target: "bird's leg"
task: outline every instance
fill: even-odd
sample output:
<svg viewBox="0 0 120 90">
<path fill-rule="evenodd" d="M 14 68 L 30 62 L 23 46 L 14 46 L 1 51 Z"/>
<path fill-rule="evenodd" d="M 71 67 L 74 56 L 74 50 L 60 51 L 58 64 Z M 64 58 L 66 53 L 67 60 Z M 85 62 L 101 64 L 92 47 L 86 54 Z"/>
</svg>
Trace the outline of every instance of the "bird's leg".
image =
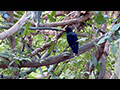
<svg viewBox="0 0 120 90">
<path fill-rule="evenodd" d="M 72 49 L 71 48 L 72 52 L 72 55 L 75 57 L 77 57 L 75 53 L 74 53 Z"/>
<path fill-rule="evenodd" d="M 75 57 L 77 57 L 74 52 L 73 55 Z"/>
</svg>

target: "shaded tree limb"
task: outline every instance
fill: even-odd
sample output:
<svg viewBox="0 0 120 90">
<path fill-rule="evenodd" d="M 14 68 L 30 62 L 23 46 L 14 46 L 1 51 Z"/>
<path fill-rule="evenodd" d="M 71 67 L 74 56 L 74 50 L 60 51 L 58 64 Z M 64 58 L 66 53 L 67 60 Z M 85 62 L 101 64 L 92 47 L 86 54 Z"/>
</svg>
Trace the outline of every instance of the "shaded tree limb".
<svg viewBox="0 0 120 90">
<path fill-rule="evenodd" d="M 101 71 L 99 73 L 98 79 L 106 79 L 105 75 L 106 71 L 106 66 L 105 61 L 107 58 L 109 54 L 110 50 L 110 43 L 107 41 L 106 41 L 103 55 L 101 57 L 99 62 L 100 62 Z"/>
<path fill-rule="evenodd" d="M 101 71 L 100 71 L 98 79 L 104 79 L 105 72 L 106 70 L 105 71 L 106 67 L 105 62 L 106 57 L 103 55 L 105 54 L 103 54 L 100 59 L 100 63 Z"/>
</svg>

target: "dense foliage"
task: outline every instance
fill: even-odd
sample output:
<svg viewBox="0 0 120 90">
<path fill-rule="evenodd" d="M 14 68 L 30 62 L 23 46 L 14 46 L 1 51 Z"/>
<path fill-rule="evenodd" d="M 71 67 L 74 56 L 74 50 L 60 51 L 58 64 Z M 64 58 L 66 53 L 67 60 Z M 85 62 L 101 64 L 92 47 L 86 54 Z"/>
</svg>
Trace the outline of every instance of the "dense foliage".
<svg viewBox="0 0 120 90">
<path fill-rule="evenodd" d="M 119 62 L 119 56 L 118 51 L 120 47 L 119 44 L 119 37 L 120 31 L 119 33 L 120 19 L 119 21 L 120 15 L 120 11 L 42 11 L 42 13 L 40 21 L 39 28 L 35 29 L 35 22 L 37 22 L 32 19 L 32 15 L 25 18 L 25 22 L 20 25 L 22 25 L 19 29 L 19 21 L 23 17 L 25 13 L 29 13 L 31 11 L 7 11 L 11 18 L 3 18 L 3 12 L 1 12 L 0 21 L 0 26 L 1 28 L 0 33 L 4 32 L 8 35 L 4 38 L 0 38 L 0 72 L 1 78 L 7 78 L 16 79 L 20 78 L 25 79 L 62 79 L 86 79 L 84 78 L 93 79 L 113 78 L 115 72 L 119 79 L 119 72 L 118 68 L 115 68 L 115 63 Z M 74 56 L 67 42 L 66 33 L 61 30 L 67 26 L 73 26 L 73 31 L 78 35 L 79 49 L 78 55 Z M 48 27 L 53 28 L 50 30 L 45 29 L 38 29 L 43 27 Z M 12 31 L 13 26 L 17 27 L 15 32 L 15 30 Z M 59 55 L 64 56 L 59 58 Z M 10 30 L 11 29 L 11 32 L 6 32 Z M 13 34 L 9 34 L 13 32 Z M 56 60 L 55 62 L 54 57 Z"/>
</svg>

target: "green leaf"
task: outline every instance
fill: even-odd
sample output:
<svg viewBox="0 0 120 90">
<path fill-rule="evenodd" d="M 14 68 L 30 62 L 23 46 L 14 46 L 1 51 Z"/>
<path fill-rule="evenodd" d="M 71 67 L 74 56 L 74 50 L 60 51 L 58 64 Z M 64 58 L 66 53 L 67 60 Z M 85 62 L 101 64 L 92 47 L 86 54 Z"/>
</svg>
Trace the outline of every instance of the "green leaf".
<svg viewBox="0 0 120 90">
<path fill-rule="evenodd" d="M 98 41 L 97 45 L 104 43 L 106 39 L 110 37 L 111 36 L 106 35 L 108 36 L 106 36 L 102 38 Z"/>
<path fill-rule="evenodd" d="M 27 31 L 26 35 L 29 36 L 30 34 L 31 33 Z"/>
<path fill-rule="evenodd" d="M 110 36 L 106 39 L 111 43 L 112 42 L 112 38 Z"/>
<path fill-rule="evenodd" d="M 24 60 L 32 62 L 33 61 L 29 58 L 21 58 L 20 61 Z"/>
<path fill-rule="evenodd" d="M 22 51 L 20 50 L 18 50 L 18 52 L 21 56 L 22 55 Z"/>
<path fill-rule="evenodd" d="M 29 30 L 29 32 L 33 33 L 37 33 L 37 32 L 33 30 Z"/>
<path fill-rule="evenodd" d="M 88 23 L 90 24 L 94 24 L 92 20 L 89 20 Z"/>
<path fill-rule="evenodd" d="M 42 17 L 43 17 L 47 14 L 43 14 Z"/>
<path fill-rule="evenodd" d="M 50 42 L 51 47 L 49 48 L 48 53 L 50 53 L 52 51 L 55 44 L 53 41 L 51 44 Z"/>
<path fill-rule="evenodd" d="M 51 65 L 48 70 L 48 73 L 51 71 L 54 66 L 55 65 Z"/>
<path fill-rule="evenodd" d="M 23 15 L 23 11 L 18 11 L 16 12 L 20 15 Z"/>
<path fill-rule="evenodd" d="M 41 17 L 40 21 L 43 25 L 44 23 L 44 19 L 42 18 Z"/>
<path fill-rule="evenodd" d="M 19 15 L 15 14 L 13 14 L 14 17 L 19 18 Z"/>
<path fill-rule="evenodd" d="M 92 56 L 92 60 L 95 67 L 97 65 L 97 61 L 96 57 Z"/>
<path fill-rule="evenodd" d="M 20 65 L 20 64 L 19 60 L 15 60 L 15 63 L 19 65 Z"/>
<path fill-rule="evenodd" d="M 57 11 L 52 11 L 51 14 L 51 16 L 55 16 L 56 12 Z"/>
<path fill-rule="evenodd" d="M 84 38 L 82 38 L 76 41 L 77 42 L 85 41 L 85 40 L 89 38 L 86 37 Z"/>
<path fill-rule="evenodd" d="M 110 34 L 111 34 L 117 30 L 120 26 L 120 23 L 116 24 L 110 29 Z"/>
<path fill-rule="evenodd" d="M 0 57 L 4 57 L 8 58 L 10 56 L 6 53 L 0 53 Z"/>
<path fill-rule="evenodd" d="M 74 59 L 74 62 L 77 66 L 78 68 L 78 63 L 76 59 Z"/>
<path fill-rule="evenodd" d="M 15 73 L 17 70 L 17 68 L 13 67 L 12 68 L 12 69 Z"/>
<path fill-rule="evenodd" d="M 36 72 L 36 68 L 35 69 L 34 67 L 30 69 L 34 72 Z"/>
<path fill-rule="evenodd" d="M 23 35 L 26 35 L 27 31 L 27 29 L 25 29 L 23 33 Z"/>
<path fill-rule="evenodd" d="M 115 40 L 119 39 L 119 35 L 115 35 L 117 36 L 113 36 Z"/>
<path fill-rule="evenodd" d="M 120 22 L 120 19 L 118 19 L 117 22 Z"/>
<path fill-rule="evenodd" d="M 45 62 L 46 62 L 46 61 L 42 59 L 41 61 L 40 59 L 40 63 Z"/>
<path fill-rule="evenodd" d="M 27 75 L 26 72 L 22 72 L 21 74 L 21 78 L 24 78 L 25 75 Z"/>
<path fill-rule="evenodd" d="M 14 60 L 10 62 L 9 65 L 10 67 L 14 62 Z"/>
<path fill-rule="evenodd" d="M 115 44 L 120 41 L 120 37 L 119 39 L 118 39 L 113 43 Z"/>
<path fill-rule="evenodd" d="M 51 22 L 55 22 L 55 19 L 52 17 L 54 16 L 52 16 L 47 13 L 46 13 L 48 17 L 48 18 L 50 21 Z"/>
<path fill-rule="evenodd" d="M 100 12 L 98 15 L 97 13 L 97 17 L 95 19 L 96 23 L 99 24 L 103 24 L 107 21 L 106 20 Z"/>
<path fill-rule="evenodd" d="M 28 30 L 31 24 L 29 21 L 25 26 L 25 30 L 26 28 Z"/>
<path fill-rule="evenodd" d="M 98 70 L 96 71 L 101 71 L 100 63 L 97 63 L 96 67 L 94 67 Z"/>
<path fill-rule="evenodd" d="M 118 48 L 117 44 L 111 44 L 110 47 L 110 49 L 113 55 L 116 55 Z"/>
<path fill-rule="evenodd" d="M 29 36 L 30 32 L 28 32 L 28 30 L 31 24 L 29 21 L 25 26 L 25 31 L 24 29 L 23 35 L 27 34 L 25 35 Z"/>
</svg>

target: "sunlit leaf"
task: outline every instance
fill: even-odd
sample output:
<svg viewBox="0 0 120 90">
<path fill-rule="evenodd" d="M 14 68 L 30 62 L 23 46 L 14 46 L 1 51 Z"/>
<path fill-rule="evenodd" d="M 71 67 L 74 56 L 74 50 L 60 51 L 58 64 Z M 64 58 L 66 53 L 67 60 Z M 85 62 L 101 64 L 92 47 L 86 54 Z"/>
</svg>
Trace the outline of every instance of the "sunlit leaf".
<svg viewBox="0 0 120 90">
<path fill-rule="evenodd" d="M 2 57 L 4 57 L 8 58 L 10 56 L 8 54 L 4 53 L 0 53 L 1 58 Z"/>
<path fill-rule="evenodd" d="M 77 42 L 84 41 L 89 38 L 82 38 L 76 41 Z"/>
<path fill-rule="evenodd" d="M 103 24 L 107 21 L 106 20 L 101 13 L 100 13 L 96 15 L 97 17 L 95 19 L 96 23 L 99 24 Z"/>
<path fill-rule="evenodd" d="M 74 59 L 74 63 L 78 66 L 78 63 L 76 59 Z"/>
<path fill-rule="evenodd" d="M 116 55 L 118 48 L 117 44 L 111 44 L 110 47 L 110 49 L 113 55 Z"/>
<path fill-rule="evenodd" d="M 117 30 L 120 26 L 120 23 L 116 24 L 110 29 L 110 34 L 111 34 Z"/>
<path fill-rule="evenodd" d="M 106 36 L 102 38 L 98 41 L 97 45 L 104 43 L 106 39 L 110 37 L 111 36 L 106 35 L 108 36 Z"/>
<path fill-rule="evenodd" d="M 51 44 L 50 42 L 51 47 L 49 48 L 48 53 L 50 53 L 52 51 L 55 44 L 53 41 Z"/>
<path fill-rule="evenodd" d="M 48 73 L 51 71 L 54 65 L 51 65 L 48 70 Z"/>
<path fill-rule="evenodd" d="M 19 60 L 15 60 L 15 63 L 19 65 L 20 65 L 20 64 Z"/>
<path fill-rule="evenodd" d="M 56 12 L 57 11 L 52 11 L 51 14 L 51 16 L 55 16 Z"/>
<path fill-rule="evenodd" d="M 92 60 L 95 67 L 97 65 L 97 61 L 96 57 L 95 58 L 93 55 Z"/>
<path fill-rule="evenodd" d="M 29 32 L 33 33 L 37 33 L 37 32 L 33 30 L 29 30 Z"/>
<path fill-rule="evenodd" d="M 100 63 L 97 63 L 97 64 L 95 68 L 99 71 L 101 71 Z"/>
<path fill-rule="evenodd" d="M 19 18 L 19 15 L 15 14 L 13 16 L 17 18 Z"/>
<path fill-rule="evenodd" d="M 14 60 L 10 62 L 9 65 L 10 67 L 14 62 Z"/>
<path fill-rule="evenodd" d="M 29 21 L 25 26 L 25 29 L 23 33 L 25 36 L 25 33 L 28 37 L 29 33 L 28 30 L 31 24 Z"/>
</svg>

